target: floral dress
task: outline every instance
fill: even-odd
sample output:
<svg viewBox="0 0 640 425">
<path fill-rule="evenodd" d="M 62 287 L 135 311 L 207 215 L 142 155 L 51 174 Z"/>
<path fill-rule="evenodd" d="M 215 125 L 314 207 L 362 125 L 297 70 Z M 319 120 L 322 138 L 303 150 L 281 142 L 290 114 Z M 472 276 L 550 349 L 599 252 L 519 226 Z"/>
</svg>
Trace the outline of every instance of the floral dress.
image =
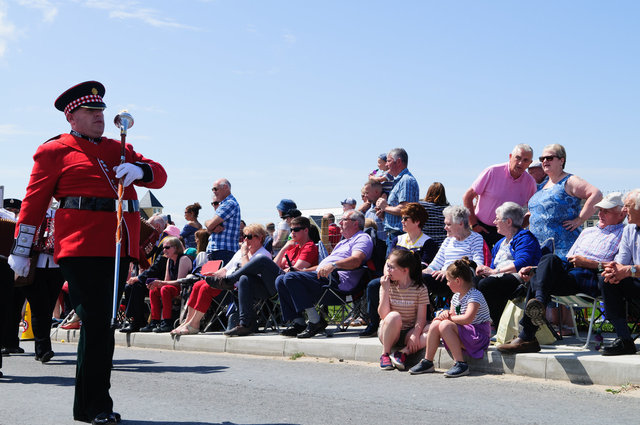
<svg viewBox="0 0 640 425">
<path fill-rule="evenodd" d="M 565 261 L 568 252 L 580 233 L 581 228 L 570 231 L 563 227 L 563 222 L 574 219 L 579 215 L 581 207 L 581 199 L 570 195 L 565 191 L 565 185 L 571 173 L 549 188 L 538 190 L 529 201 L 528 206 L 531 214 L 529 230 L 535 235 L 541 245 L 549 238 L 553 238 L 555 245 L 555 254 Z"/>
</svg>

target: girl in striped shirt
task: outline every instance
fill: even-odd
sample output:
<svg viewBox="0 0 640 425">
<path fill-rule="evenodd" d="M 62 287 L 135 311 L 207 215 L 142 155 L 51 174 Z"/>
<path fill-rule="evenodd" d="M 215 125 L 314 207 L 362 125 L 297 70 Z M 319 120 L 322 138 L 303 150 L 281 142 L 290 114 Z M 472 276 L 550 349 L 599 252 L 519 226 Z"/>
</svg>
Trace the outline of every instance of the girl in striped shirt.
<svg viewBox="0 0 640 425">
<path fill-rule="evenodd" d="M 404 363 L 407 355 L 416 352 L 425 346 L 425 340 L 422 334 L 427 321 L 426 316 L 429 297 L 427 289 L 422 283 L 420 262 L 415 254 L 408 250 L 395 249 L 390 254 L 385 265 L 384 274 L 380 279 L 380 298 L 378 310 L 381 319 L 378 334 L 380 340 L 383 346 L 383 353 L 380 360 L 380 367 L 384 370 L 391 370 L 395 368 L 404 371 Z M 392 349 L 396 345 L 404 347 L 390 354 Z"/>
<path fill-rule="evenodd" d="M 463 350 L 470 356 L 474 358 L 482 358 L 490 343 L 491 320 L 488 306 L 481 292 L 473 287 L 473 279 L 475 264 L 466 257 L 456 260 L 448 267 L 446 272 L 447 284 L 454 293 L 451 302 L 451 309 L 440 312 L 430 325 L 426 334 L 426 348 L 425 359 L 409 370 L 411 374 L 417 374 L 435 371 L 433 360 L 441 339 L 455 360 L 455 365 L 445 373 L 445 377 L 457 377 L 467 375 L 469 371 L 468 364 L 464 361 Z"/>
</svg>

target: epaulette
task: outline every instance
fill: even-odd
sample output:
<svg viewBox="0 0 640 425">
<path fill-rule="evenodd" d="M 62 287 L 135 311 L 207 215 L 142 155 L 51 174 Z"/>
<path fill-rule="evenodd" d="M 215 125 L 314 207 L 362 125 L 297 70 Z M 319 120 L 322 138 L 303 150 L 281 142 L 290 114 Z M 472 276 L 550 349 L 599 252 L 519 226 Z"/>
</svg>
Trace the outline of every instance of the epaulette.
<svg viewBox="0 0 640 425">
<path fill-rule="evenodd" d="M 59 138 L 63 135 L 61 134 L 58 135 L 53 137 L 42 143 L 44 144 L 54 140 L 60 139 Z"/>
</svg>

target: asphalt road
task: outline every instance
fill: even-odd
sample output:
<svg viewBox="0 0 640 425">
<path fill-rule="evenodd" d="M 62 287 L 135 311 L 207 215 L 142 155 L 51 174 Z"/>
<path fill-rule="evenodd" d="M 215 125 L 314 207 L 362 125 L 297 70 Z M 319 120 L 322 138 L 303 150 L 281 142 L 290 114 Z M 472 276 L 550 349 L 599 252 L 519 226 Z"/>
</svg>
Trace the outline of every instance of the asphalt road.
<svg viewBox="0 0 640 425">
<path fill-rule="evenodd" d="M 117 410 L 123 415 L 123 425 L 212 424 L 421 424 L 437 422 L 459 424 L 550 424 L 592 423 L 605 424 L 638 423 L 640 416 L 638 405 L 639 389 L 612 395 L 604 387 L 579 385 L 511 376 L 472 375 L 454 379 L 445 379 L 441 373 L 417 376 L 395 371 L 380 371 L 377 365 L 334 360 L 303 358 L 295 360 L 223 354 L 213 354 L 116 347 L 111 393 Z M 72 344 L 53 344 L 57 356 L 47 365 L 33 360 L 33 343 L 22 343 L 29 354 L 5 357 L 2 370 L 6 376 L 0 379 L 0 424 L 71 424 L 76 345 Z"/>
</svg>

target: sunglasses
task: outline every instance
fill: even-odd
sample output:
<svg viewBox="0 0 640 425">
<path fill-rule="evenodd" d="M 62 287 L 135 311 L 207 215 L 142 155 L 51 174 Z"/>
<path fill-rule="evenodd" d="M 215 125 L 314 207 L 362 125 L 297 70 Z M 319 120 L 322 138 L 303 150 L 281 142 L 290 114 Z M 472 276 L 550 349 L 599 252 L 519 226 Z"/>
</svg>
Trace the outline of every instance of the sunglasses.
<svg viewBox="0 0 640 425">
<path fill-rule="evenodd" d="M 214 206 L 214 207 L 219 205 L 219 202 L 218 201 L 215 201 L 211 202 L 211 205 Z"/>
<path fill-rule="evenodd" d="M 547 156 L 540 156 L 539 159 L 540 162 L 548 161 L 552 161 L 554 158 L 558 158 L 558 156 L 554 155 L 551 155 Z"/>
<path fill-rule="evenodd" d="M 163 246 L 163 250 L 167 250 L 173 247 L 171 246 Z"/>
<path fill-rule="evenodd" d="M 248 234 L 243 234 L 243 238 L 245 239 L 252 240 L 252 239 L 254 236 L 257 237 L 256 235 Z"/>
<path fill-rule="evenodd" d="M 294 232 L 298 232 L 302 230 L 306 229 L 306 227 L 295 227 L 290 229 L 292 230 L 290 231 Z"/>
<path fill-rule="evenodd" d="M 406 221 L 411 219 L 411 217 L 407 216 L 402 216 L 401 219 L 401 221 Z"/>
</svg>

